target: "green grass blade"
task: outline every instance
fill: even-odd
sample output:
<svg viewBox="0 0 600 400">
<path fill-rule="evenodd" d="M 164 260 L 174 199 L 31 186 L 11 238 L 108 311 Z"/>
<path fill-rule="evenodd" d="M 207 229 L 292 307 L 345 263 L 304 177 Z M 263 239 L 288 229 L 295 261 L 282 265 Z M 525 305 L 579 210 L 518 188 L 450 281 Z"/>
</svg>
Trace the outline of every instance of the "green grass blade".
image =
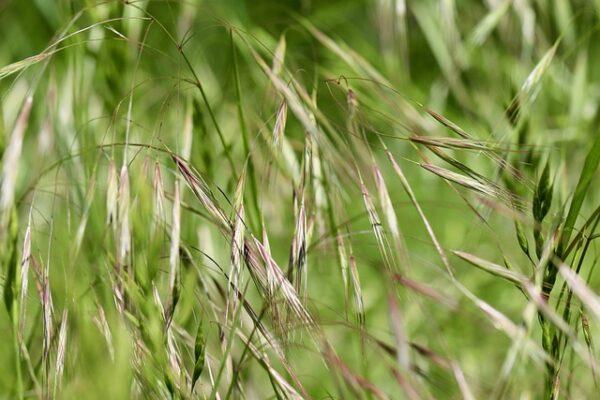
<svg viewBox="0 0 600 400">
<path fill-rule="evenodd" d="M 579 179 L 572 197 L 571 204 L 565 220 L 563 231 L 558 253 L 561 258 L 572 233 L 575 227 L 576 222 L 597 170 L 600 163 L 600 133 L 596 133 L 596 138 L 584 161 L 584 165 L 581 171 Z"/>
</svg>

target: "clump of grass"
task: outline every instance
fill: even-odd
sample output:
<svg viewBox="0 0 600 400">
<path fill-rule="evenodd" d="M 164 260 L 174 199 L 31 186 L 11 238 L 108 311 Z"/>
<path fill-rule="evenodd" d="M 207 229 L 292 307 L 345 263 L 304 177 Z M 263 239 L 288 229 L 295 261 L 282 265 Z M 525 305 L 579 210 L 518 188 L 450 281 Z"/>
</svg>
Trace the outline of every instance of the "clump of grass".
<svg viewBox="0 0 600 400">
<path fill-rule="evenodd" d="M 600 151 L 596 65 L 597 22 L 594 5 L 559 0 L 553 7 L 542 2 L 400 1 L 261 2 L 246 8 L 239 2 L 189 4 L 175 1 L 10 2 L 0 6 L 0 34 L 6 39 L 0 49 L 0 270 L 3 305 L 0 326 L 7 340 L 0 354 L 0 398 L 279 398 L 591 398 L 598 390 L 597 338 L 600 309 L 597 273 L 600 208 L 597 188 Z"/>
</svg>

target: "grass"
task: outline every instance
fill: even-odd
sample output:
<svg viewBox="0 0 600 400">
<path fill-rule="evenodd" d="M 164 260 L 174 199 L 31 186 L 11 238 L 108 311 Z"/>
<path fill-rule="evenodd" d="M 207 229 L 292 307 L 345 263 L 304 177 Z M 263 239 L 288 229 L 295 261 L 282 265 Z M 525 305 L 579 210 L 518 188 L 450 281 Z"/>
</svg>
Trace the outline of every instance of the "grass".
<svg viewBox="0 0 600 400">
<path fill-rule="evenodd" d="M 599 54 L 600 3 L 575 0 L 474 1 L 335 0 L 329 1 L 185 1 L 0 0 L 0 278 L 3 304 L 0 311 L 0 399 L 42 398 L 311 399 L 529 398 L 560 399 L 595 398 L 600 371 L 597 346 L 600 320 L 600 281 L 597 272 L 600 213 Z"/>
</svg>

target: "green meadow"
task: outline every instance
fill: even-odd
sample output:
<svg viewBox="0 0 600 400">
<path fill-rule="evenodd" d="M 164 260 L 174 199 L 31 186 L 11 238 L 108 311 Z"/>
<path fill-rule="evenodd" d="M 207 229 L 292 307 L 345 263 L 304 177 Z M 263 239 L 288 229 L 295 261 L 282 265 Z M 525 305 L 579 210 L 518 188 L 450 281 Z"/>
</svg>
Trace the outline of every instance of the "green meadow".
<svg viewBox="0 0 600 400">
<path fill-rule="evenodd" d="M 0 399 L 595 399 L 600 391 L 600 275 L 596 269 L 600 256 L 600 0 L 0 0 Z"/>
</svg>

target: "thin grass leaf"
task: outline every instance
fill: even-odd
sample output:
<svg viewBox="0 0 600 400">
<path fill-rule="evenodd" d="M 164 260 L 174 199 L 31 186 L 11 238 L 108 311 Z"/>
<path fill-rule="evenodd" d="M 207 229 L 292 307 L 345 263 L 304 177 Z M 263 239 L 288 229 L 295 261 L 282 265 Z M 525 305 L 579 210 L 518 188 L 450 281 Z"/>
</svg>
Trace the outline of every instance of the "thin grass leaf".
<svg viewBox="0 0 600 400">
<path fill-rule="evenodd" d="M 252 215 L 249 215 L 255 219 L 257 223 L 253 225 L 260 229 L 261 216 L 261 212 L 259 208 L 258 191 L 258 187 L 253 156 L 250 150 L 251 140 L 250 134 L 248 129 L 244 112 L 244 106 L 240 78 L 238 69 L 237 54 L 234 44 L 232 31 L 230 35 L 233 64 L 235 86 L 236 92 L 236 100 L 239 122 L 242 133 L 242 141 L 244 148 L 244 153 L 247 163 L 245 166 L 246 170 L 242 173 L 248 173 Z"/>
<path fill-rule="evenodd" d="M 574 228 L 585 198 L 592 183 L 593 178 L 597 170 L 600 163 L 600 135 L 597 134 L 594 142 L 585 159 L 584 164 L 579 177 L 564 224 L 563 232 L 561 237 L 558 254 L 561 256 L 566 247 Z"/>
<path fill-rule="evenodd" d="M 453 273 L 446 255 L 430 224 L 421 207 L 400 166 L 396 161 L 391 152 L 386 148 L 385 152 L 393 168 L 410 200 L 419 214 L 420 218 L 424 224 L 427 231 L 442 261 L 447 273 L 453 277 Z"/>
<path fill-rule="evenodd" d="M 74 260 L 80 250 L 81 246 L 88 223 L 93 202 L 95 193 L 96 183 L 96 177 L 93 175 L 90 179 L 86 192 L 84 207 L 83 213 L 79 224 L 72 249 L 72 256 Z"/>
<path fill-rule="evenodd" d="M 417 21 L 438 64 L 449 84 L 455 88 L 458 86 L 458 80 L 457 67 L 446 41 L 444 39 L 444 35 L 435 12 L 431 11 L 432 4 L 423 2 L 413 4 L 411 8 Z M 461 88 L 459 97 L 464 97 L 463 88 Z"/>
<path fill-rule="evenodd" d="M 18 219 L 16 211 L 13 205 L 12 211 L 9 216 L 8 225 L 8 231 L 3 238 L 7 246 L 2 253 L 2 265 L 4 268 L 4 276 L 3 299 L 6 310 L 12 323 L 15 324 L 18 316 L 16 312 L 18 305 L 17 301 L 19 296 L 18 273 Z"/>
<path fill-rule="evenodd" d="M 513 0 L 505 0 L 501 2 L 497 2 L 495 7 L 479 22 L 473 31 L 469 40 L 474 46 L 481 46 L 486 40 L 504 16 L 513 2 Z"/>
</svg>

